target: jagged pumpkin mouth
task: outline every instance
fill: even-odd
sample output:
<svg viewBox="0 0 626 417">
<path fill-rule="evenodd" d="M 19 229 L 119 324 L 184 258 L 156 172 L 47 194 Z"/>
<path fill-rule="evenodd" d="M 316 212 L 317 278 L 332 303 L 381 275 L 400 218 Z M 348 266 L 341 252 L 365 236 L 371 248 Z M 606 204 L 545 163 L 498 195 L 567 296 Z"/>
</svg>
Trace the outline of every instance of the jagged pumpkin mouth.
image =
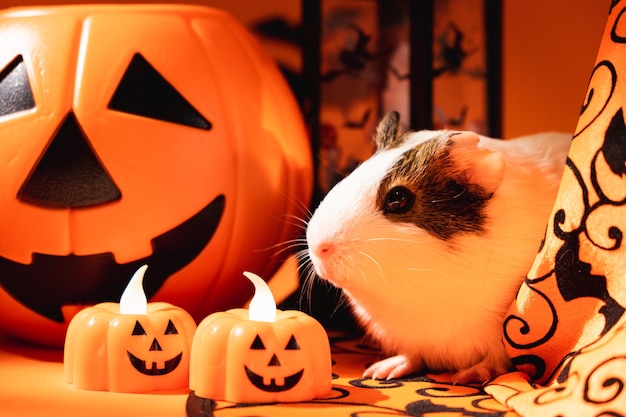
<svg viewBox="0 0 626 417">
<path fill-rule="evenodd" d="M 176 369 L 180 363 L 182 358 L 182 353 L 180 353 L 171 359 L 165 361 L 163 368 L 158 368 L 156 362 L 152 362 L 150 367 L 148 367 L 146 361 L 139 358 L 131 353 L 132 352 L 127 351 L 128 358 L 133 367 L 139 372 L 145 375 L 152 376 L 158 376 L 165 375 L 170 373 Z"/>
<path fill-rule="evenodd" d="M 141 266 L 147 263 L 149 267 L 144 277 L 144 289 L 147 297 L 151 298 L 162 286 L 168 278 L 194 260 L 208 244 L 213 236 L 221 220 L 225 205 L 225 197 L 220 195 L 192 217 L 175 227 L 151 240 L 153 250 L 151 255 L 123 264 L 117 263 L 112 252 L 78 256 L 73 254 L 62 256 L 34 253 L 30 264 L 22 264 L 0 256 L 0 285 L 16 300 L 31 310 L 47 318 L 60 323 L 65 321 L 61 307 L 69 305 L 87 305 L 110 301 L 117 303 L 132 274 Z"/>
<path fill-rule="evenodd" d="M 275 378 L 271 378 L 270 383 L 264 383 L 264 377 L 254 372 L 244 365 L 245 372 L 248 379 L 256 388 L 266 392 L 282 392 L 293 388 L 298 384 L 303 374 L 303 369 L 291 375 L 285 377 L 283 384 L 278 384 Z"/>
</svg>

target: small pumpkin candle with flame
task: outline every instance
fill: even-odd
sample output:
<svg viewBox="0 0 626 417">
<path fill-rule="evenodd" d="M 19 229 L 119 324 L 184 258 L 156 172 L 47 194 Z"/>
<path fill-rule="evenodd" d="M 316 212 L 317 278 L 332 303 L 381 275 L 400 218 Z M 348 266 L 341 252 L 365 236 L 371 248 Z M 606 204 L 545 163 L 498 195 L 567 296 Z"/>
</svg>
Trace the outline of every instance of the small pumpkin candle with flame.
<svg viewBox="0 0 626 417">
<path fill-rule="evenodd" d="M 330 347 L 327 334 L 319 322 L 302 312 L 293 310 L 277 310 L 274 298 L 267 284 L 254 274 L 245 271 L 244 275 L 255 285 L 255 294 L 248 309 L 234 309 L 209 315 L 199 325 L 193 340 L 190 363 L 190 388 L 197 397 L 236 402 L 254 403 L 303 401 L 326 396 L 330 392 L 332 383 Z"/>
<path fill-rule="evenodd" d="M 80 389 L 122 392 L 145 392 L 185 388 L 188 384 L 190 348 L 196 325 L 193 319 L 185 310 L 163 302 L 148 303 L 142 287 L 143 276 L 148 266 L 144 265 L 134 274 L 120 299 L 120 303 L 104 302 L 84 309 L 76 315 L 70 323 L 66 336 L 64 356 L 65 381 Z"/>
</svg>

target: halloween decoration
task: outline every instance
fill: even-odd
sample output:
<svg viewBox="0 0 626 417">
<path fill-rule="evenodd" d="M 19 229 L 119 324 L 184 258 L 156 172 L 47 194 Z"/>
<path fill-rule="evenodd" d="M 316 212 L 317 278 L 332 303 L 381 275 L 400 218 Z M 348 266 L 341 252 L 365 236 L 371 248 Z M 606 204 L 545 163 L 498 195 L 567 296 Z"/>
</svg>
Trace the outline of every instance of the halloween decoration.
<svg viewBox="0 0 626 417">
<path fill-rule="evenodd" d="M 244 273 L 255 285 L 256 292 L 249 309 L 234 309 L 224 312 L 213 313 L 201 322 L 195 335 L 192 346 L 190 370 L 190 388 L 197 397 L 236 402 L 288 402 L 309 400 L 327 395 L 331 388 L 331 362 L 329 341 L 324 329 L 315 319 L 299 311 L 277 310 L 271 292 L 262 279 L 252 273 Z"/>
<path fill-rule="evenodd" d="M 270 277 L 282 260 L 268 249 L 291 238 L 296 227 L 284 218 L 299 214 L 310 198 L 312 175 L 309 144 L 297 104 L 277 69 L 246 30 L 225 12 L 204 7 L 176 5 L 94 5 L 10 9 L 0 15 L 0 169 L 2 176 L 0 188 L 0 331 L 40 344 L 62 346 L 68 320 L 86 305 L 115 301 L 125 286 L 125 279 L 142 264 L 151 264 L 143 282 L 149 300 L 170 302 L 190 312 L 198 321 L 212 312 L 241 305 L 250 296 L 239 271 L 253 268 Z"/>
<path fill-rule="evenodd" d="M 547 223 L 545 239 L 504 321 L 503 338 L 508 353 L 519 372 L 501 377 L 490 390 L 493 396 L 521 415 L 533 416 L 582 415 L 593 416 L 626 415 L 626 280 L 624 276 L 626 207 L 626 122 L 624 116 L 626 91 L 626 3 L 614 0 L 610 6 L 595 65 L 592 70 L 558 194 Z"/>
<path fill-rule="evenodd" d="M 64 365 L 65 381 L 79 388 L 90 390 L 106 390 L 118 392 L 144 392 L 184 388 L 188 385 L 189 361 L 192 337 L 196 328 L 195 322 L 187 312 L 166 302 L 148 303 L 142 288 L 142 281 L 147 266 L 143 266 L 133 276 L 122 296 L 120 303 L 101 303 L 85 309 L 73 318 L 68 328 L 64 354 Z"/>
</svg>

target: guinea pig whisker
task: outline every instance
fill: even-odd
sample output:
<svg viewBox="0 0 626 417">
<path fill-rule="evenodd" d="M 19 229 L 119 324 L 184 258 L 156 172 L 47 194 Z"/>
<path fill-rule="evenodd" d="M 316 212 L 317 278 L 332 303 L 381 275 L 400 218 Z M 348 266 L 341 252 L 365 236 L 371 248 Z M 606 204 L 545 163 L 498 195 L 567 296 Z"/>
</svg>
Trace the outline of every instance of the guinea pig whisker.
<svg viewBox="0 0 626 417">
<path fill-rule="evenodd" d="M 299 299 L 300 308 L 304 310 L 309 313 L 312 312 L 312 304 L 313 284 L 315 277 L 312 267 L 309 267 L 309 270 L 304 279 L 302 291 L 300 295 L 300 301 Z"/>
<path fill-rule="evenodd" d="M 303 231 L 307 231 L 306 230 L 308 226 L 308 220 L 305 219 L 299 216 L 291 214 L 292 215 L 286 215 L 285 218 L 286 216 L 285 222 Z"/>
<path fill-rule="evenodd" d="M 287 257 L 292 256 L 299 250 L 305 250 L 306 246 L 306 240 L 303 238 L 297 238 L 278 243 L 264 248 L 255 249 L 254 252 L 257 253 L 262 253 L 271 252 L 269 257 L 285 256 Z"/>
<path fill-rule="evenodd" d="M 349 301 L 347 297 L 343 291 L 342 291 L 338 300 L 333 310 L 330 314 L 331 319 L 338 312 L 342 306 L 349 304 L 348 303 Z"/>
<path fill-rule="evenodd" d="M 414 268 L 407 268 L 407 271 L 420 272 L 431 272 L 432 270 L 432 269 Z"/>
<path fill-rule="evenodd" d="M 359 251 L 360 254 L 371 260 L 378 269 L 380 274 L 381 280 L 386 283 L 385 275 L 383 270 L 379 262 L 372 256 L 363 251 Z"/>
<path fill-rule="evenodd" d="M 431 203 L 441 203 L 454 200 L 460 198 L 467 190 L 467 183 L 463 185 L 463 189 L 458 193 L 450 198 L 440 199 L 431 200 Z"/>
<path fill-rule="evenodd" d="M 296 238 L 279 243 L 271 246 L 265 249 L 258 250 L 260 251 L 264 251 L 281 248 L 271 255 L 273 256 L 277 256 L 282 254 L 287 251 L 306 247 L 306 240 L 303 238 Z"/>
<path fill-rule="evenodd" d="M 295 198 L 291 195 L 285 190 L 283 191 L 282 192 L 283 196 L 288 199 L 289 202 L 300 209 L 303 213 L 305 218 L 310 218 L 313 214 L 309 208 L 308 204 L 305 204 L 301 199 L 297 198 Z M 294 217 L 296 217 L 295 214 Z"/>
<path fill-rule="evenodd" d="M 307 250 L 302 250 L 296 255 L 303 263 L 301 268 L 303 268 L 302 273 L 303 278 L 302 289 L 300 295 L 299 304 L 301 309 L 306 303 L 306 311 L 310 313 L 312 310 L 312 297 L 314 281 L 316 279 L 316 275 L 314 267 L 309 257 Z"/>
<path fill-rule="evenodd" d="M 376 237 L 374 238 L 370 238 L 364 239 L 365 242 L 382 241 L 389 241 L 400 242 L 415 243 L 409 239 L 405 239 L 394 237 Z"/>
<path fill-rule="evenodd" d="M 310 269 L 314 268 L 313 267 L 312 263 L 310 262 L 308 249 L 307 248 L 303 248 L 294 252 L 294 255 L 298 261 L 299 261 L 303 264 L 300 268 L 304 267 Z"/>
</svg>

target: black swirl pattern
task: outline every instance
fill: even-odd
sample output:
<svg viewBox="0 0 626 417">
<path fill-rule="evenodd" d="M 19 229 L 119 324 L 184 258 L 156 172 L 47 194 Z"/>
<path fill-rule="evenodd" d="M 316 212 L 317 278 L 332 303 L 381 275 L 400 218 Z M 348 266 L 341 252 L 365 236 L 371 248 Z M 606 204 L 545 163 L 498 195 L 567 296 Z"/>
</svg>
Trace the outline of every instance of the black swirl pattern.
<svg viewBox="0 0 626 417">
<path fill-rule="evenodd" d="M 192 391 L 187 398 L 186 411 L 188 417 L 253 416 L 299 416 L 338 415 L 354 417 L 393 416 L 428 416 L 434 413 L 443 413 L 479 417 L 507 415 L 507 409 L 484 391 L 482 386 L 454 384 L 450 381 L 451 374 L 421 374 L 389 381 L 366 379 L 357 377 L 368 363 L 372 362 L 378 355 L 378 350 L 361 342 L 359 337 L 334 334 L 331 340 L 334 379 L 331 393 L 327 397 L 295 403 L 273 403 L 237 404 L 198 397 Z"/>
<path fill-rule="evenodd" d="M 574 137 L 575 138 L 588 128 L 602 113 L 608 104 L 610 98 L 613 94 L 617 79 L 617 73 L 613 64 L 609 61 L 604 60 L 597 64 L 593 70 L 591 78 L 584 103 L 581 109 L 579 124 L 580 128 L 575 132 Z M 607 92 L 606 86 L 610 87 Z"/>
<path fill-rule="evenodd" d="M 575 415 L 604 416 L 626 416 L 626 268 L 626 245 L 623 240 L 626 226 L 626 81 L 626 1 L 613 0 L 597 63 L 593 69 L 579 117 L 561 186 L 539 253 L 503 323 L 503 340 L 518 372 L 503 375 L 485 386 L 453 385 L 447 375 L 416 375 L 398 380 L 382 381 L 358 378 L 363 368 L 376 359 L 376 350 L 349 338 L 337 337 L 333 343 L 333 390 L 330 396 L 297 405 L 298 415 L 306 415 L 308 405 L 318 413 L 344 406 L 346 416 L 397 415 L 424 416 L 440 413 L 468 416 L 506 416 L 512 410 L 522 415 L 562 416 Z M 255 404 L 237 405 L 197 398 L 191 394 L 188 403 L 188 416 L 239 415 L 288 415 L 296 409 L 285 404 Z M 361 365 L 346 367 L 345 360 L 359 356 Z M 287 412 L 276 414 L 283 407 Z"/>
<path fill-rule="evenodd" d="M 542 246 L 503 324 L 503 339 L 515 365 L 531 379 L 527 392 L 518 391 L 507 385 L 515 394 L 504 391 L 507 404 L 514 408 L 523 403 L 526 410 L 530 404 L 548 415 L 568 415 L 562 405 L 576 403 L 584 415 L 626 415 L 626 297 L 624 232 L 626 228 L 626 121 L 624 115 L 626 103 L 626 7 L 623 1 L 614 0 L 611 4 L 607 27 L 582 107 L 562 182 Z M 497 384 L 493 384 L 487 392 L 498 392 Z"/>
<path fill-rule="evenodd" d="M 620 370 L 626 369 L 626 356 L 620 356 L 616 357 L 612 357 L 597 366 L 586 378 L 584 388 L 584 400 L 594 404 L 602 404 L 611 403 L 624 394 L 625 383 L 624 379 L 624 375 Z"/>
</svg>

